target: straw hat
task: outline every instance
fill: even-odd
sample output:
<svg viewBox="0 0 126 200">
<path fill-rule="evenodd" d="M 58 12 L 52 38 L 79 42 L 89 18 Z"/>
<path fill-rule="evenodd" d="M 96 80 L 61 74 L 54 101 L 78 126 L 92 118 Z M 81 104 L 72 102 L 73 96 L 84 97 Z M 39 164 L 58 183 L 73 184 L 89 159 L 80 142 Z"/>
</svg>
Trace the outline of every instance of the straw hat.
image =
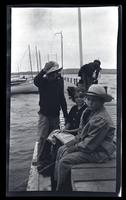
<svg viewBox="0 0 126 200">
<path fill-rule="evenodd" d="M 59 72 L 59 71 L 63 69 L 61 68 L 59 68 L 59 64 L 57 62 L 51 61 L 46 64 L 52 67 L 45 73 L 48 74 L 49 74 L 53 72 Z"/>
<path fill-rule="evenodd" d="M 104 100 L 104 102 L 108 102 L 112 101 L 113 97 L 109 94 L 107 94 L 107 92 L 104 87 L 98 84 L 94 84 L 90 86 L 86 94 L 84 95 L 87 96 L 93 96 L 98 97 Z"/>
</svg>

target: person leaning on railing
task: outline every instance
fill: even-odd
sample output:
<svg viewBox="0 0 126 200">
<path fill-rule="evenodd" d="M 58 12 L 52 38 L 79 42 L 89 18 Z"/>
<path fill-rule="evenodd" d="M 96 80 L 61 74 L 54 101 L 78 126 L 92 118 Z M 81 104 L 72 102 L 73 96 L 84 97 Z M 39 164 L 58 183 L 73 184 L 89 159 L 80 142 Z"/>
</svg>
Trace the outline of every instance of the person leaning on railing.
<svg viewBox="0 0 126 200">
<path fill-rule="evenodd" d="M 89 63 L 82 66 L 81 67 L 78 73 L 78 76 L 81 77 L 81 78 L 77 84 L 78 86 L 82 87 L 84 91 L 87 91 L 89 87 L 93 84 L 98 84 L 98 80 L 99 72 L 103 69 L 100 67 L 101 63 L 99 60 L 94 60 L 94 61 Z"/>
</svg>

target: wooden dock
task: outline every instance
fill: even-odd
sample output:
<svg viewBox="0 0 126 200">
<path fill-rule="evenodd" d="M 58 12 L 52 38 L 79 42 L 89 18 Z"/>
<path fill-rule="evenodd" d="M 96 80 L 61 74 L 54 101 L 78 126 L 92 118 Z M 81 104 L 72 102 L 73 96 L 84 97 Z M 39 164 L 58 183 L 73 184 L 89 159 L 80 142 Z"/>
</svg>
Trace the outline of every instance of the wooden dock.
<svg viewBox="0 0 126 200">
<path fill-rule="evenodd" d="M 87 163 L 73 166 L 71 172 L 71 179 L 73 190 L 74 191 L 104 192 L 115 192 L 116 190 L 116 155 L 111 162 L 101 164 L 93 163 Z M 27 191 L 51 191 L 51 181 L 50 177 L 44 177 L 38 173 L 36 164 L 37 158 L 37 147 L 38 143 L 36 140 L 35 144 L 32 162 L 31 161 L 31 166 L 30 173 L 27 186 Z M 114 101 L 110 103 L 106 103 L 105 106 L 113 120 L 116 128 L 116 105 L 115 101 Z M 71 100 L 69 100 L 67 95 L 66 88 L 71 84 L 66 82 L 64 90 L 65 90 L 65 94 L 68 104 L 68 110 L 70 109 L 71 105 Z M 61 112 L 60 118 L 61 124 L 61 129 L 64 125 L 63 115 Z M 116 140 L 116 133 L 115 135 L 115 142 Z"/>
<path fill-rule="evenodd" d="M 50 177 L 44 177 L 38 173 L 37 168 L 37 151 L 38 143 L 36 140 L 34 149 L 33 158 L 31 164 L 30 173 L 28 182 L 27 187 L 27 191 L 51 191 L 51 182 Z"/>
<path fill-rule="evenodd" d="M 112 157 L 114 158 L 110 161 L 106 163 L 87 163 L 73 166 L 71 172 L 71 177 L 72 187 L 74 191 L 97 192 L 116 192 L 116 157 Z"/>
</svg>

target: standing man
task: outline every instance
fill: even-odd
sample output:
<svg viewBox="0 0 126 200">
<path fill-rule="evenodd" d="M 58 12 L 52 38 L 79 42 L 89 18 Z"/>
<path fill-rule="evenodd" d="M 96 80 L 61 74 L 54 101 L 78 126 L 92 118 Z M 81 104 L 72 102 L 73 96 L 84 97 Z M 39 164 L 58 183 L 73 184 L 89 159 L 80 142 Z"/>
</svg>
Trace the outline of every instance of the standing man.
<svg viewBox="0 0 126 200">
<path fill-rule="evenodd" d="M 48 154 L 49 150 L 48 151 L 49 146 L 45 144 L 47 138 L 50 132 L 56 129 L 59 129 L 59 119 L 60 111 L 61 107 L 64 115 L 65 120 L 66 119 L 68 114 L 67 111 L 67 106 L 64 94 L 64 83 L 60 73 L 59 72 L 63 68 L 59 68 L 59 64 L 53 61 L 49 61 L 51 62 L 46 63 L 44 67 L 41 71 L 34 79 L 34 84 L 38 87 L 39 93 L 39 103 L 40 109 L 38 113 L 39 114 L 38 131 L 39 139 L 38 148 L 37 165 L 38 171 L 41 171 L 44 166 L 45 168 L 46 162 L 46 158 L 48 158 Z"/>
</svg>

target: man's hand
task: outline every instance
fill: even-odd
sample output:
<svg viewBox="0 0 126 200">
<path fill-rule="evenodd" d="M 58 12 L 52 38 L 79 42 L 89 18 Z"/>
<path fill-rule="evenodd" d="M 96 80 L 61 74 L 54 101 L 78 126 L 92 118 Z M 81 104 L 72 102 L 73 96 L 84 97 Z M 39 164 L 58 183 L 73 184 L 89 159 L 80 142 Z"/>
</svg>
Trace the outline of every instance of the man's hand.
<svg viewBox="0 0 126 200">
<path fill-rule="evenodd" d="M 56 138 L 53 136 L 51 141 L 54 146 L 56 143 Z"/>
<path fill-rule="evenodd" d="M 71 146 L 70 148 L 69 146 L 67 152 L 69 153 L 76 152 L 77 151 L 77 147 L 75 146 Z"/>
<path fill-rule="evenodd" d="M 47 72 L 47 71 L 51 69 L 54 64 L 52 63 L 54 62 L 49 61 L 51 62 L 46 63 L 43 69 L 43 71 Z"/>
<path fill-rule="evenodd" d="M 65 134 L 69 134 L 69 130 L 64 129 L 61 131 Z"/>
</svg>

